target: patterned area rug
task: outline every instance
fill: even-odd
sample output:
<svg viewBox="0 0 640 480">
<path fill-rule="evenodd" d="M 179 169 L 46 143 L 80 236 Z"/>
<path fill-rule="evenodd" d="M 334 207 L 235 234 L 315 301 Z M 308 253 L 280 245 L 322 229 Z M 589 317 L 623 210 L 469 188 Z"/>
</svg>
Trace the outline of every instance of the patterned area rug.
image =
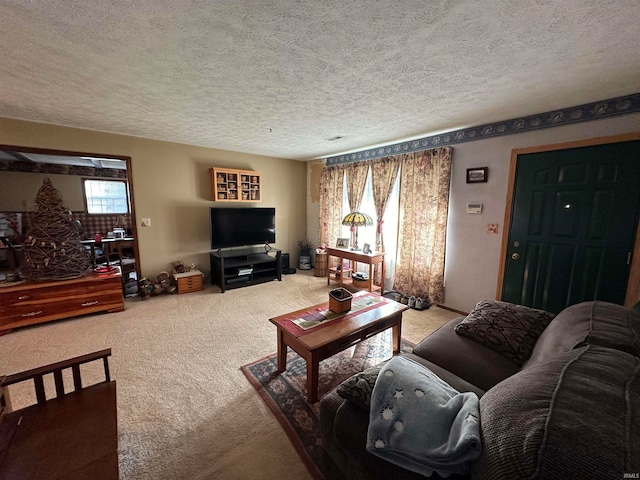
<svg viewBox="0 0 640 480">
<path fill-rule="evenodd" d="M 287 358 L 287 370 L 280 375 L 277 371 L 277 355 L 275 354 L 242 367 L 240 367 L 280 423 L 305 464 L 314 478 L 323 479 L 328 468 L 323 464 L 323 452 L 319 416 L 320 402 L 309 404 L 306 398 L 306 361 L 289 348 Z M 319 368 L 319 394 L 320 398 L 351 376 L 391 357 L 392 353 L 391 331 L 387 330 L 321 362 Z M 400 347 L 403 352 L 409 352 L 414 346 L 403 339 Z"/>
</svg>

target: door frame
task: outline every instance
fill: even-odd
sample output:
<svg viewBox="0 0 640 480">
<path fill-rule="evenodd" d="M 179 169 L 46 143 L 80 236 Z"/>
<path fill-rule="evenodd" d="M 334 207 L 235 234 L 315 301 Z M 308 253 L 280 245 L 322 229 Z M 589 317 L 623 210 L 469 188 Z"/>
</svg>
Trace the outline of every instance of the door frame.
<svg viewBox="0 0 640 480">
<path fill-rule="evenodd" d="M 609 136 L 531 147 L 512 149 L 511 155 L 508 186 L 505 207 L 505 213 L 502 234 L 502 242 L 500 255 L 499 272 L 496 290 L 496 299 L 501 299 L 506 266 L 506 256 L 508 245 L 515 181 L 517 163 L 519 155 L 600 145 L 629 141 L 640 140 L 640 132 Z M 625 297 L 625 306 L 632 307 L 640 298 L 640 220 L 636 228 L 635 242 Z"/>
<path fill-rule="evenodd" d="M 136 274 L 138 279 L 142 278 L 141 273 L 140 253 L 138 240 L 137 223 L 135 209 L 132 163 L 131 156 L 115 155 L 100 153 L 73 151 L 44 148 L 9 145 L 1 144 L 0 150 L 5 150 L 28 153 L 57 156 L 78 157 L 90 157 L 121 160 L 126 162 L 126 166 L 128 190 L 127 194 L 129 199 L 130 214 L 132 230 L 132 234 L 134 238 L 134 250 L 136 262 Z"/>
</svg>

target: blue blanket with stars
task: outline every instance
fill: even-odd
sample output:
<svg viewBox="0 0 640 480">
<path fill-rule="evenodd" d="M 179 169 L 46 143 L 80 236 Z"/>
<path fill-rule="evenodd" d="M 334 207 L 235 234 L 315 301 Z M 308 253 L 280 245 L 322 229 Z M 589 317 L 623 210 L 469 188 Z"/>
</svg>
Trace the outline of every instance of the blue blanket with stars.
<svg viewBox="0 0 640 480">
<path fill-rule="evenodd" d="M 477 395 L 471 392 L 461 393 L 457 391 L 424 366 L 406 357 L 395 356 L 381 370 L 372 392 L 367 440 L 367 450 L 375 455 L 406 469 L 430 477 L 434 471 L 445 478 L 454 473 L 468 474 L 473 461 L 479 457 L 482 449 L 479 421 L 479 401 Z"/>
</svg>

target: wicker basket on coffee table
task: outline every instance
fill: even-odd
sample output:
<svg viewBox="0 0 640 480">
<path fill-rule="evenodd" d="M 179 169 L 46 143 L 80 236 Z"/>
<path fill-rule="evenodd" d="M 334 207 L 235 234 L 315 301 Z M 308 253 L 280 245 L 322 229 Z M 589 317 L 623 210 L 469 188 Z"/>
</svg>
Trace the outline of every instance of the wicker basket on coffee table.
<svg viewBox="0 0 640 480">
<path fill-rule="evenodd" d="M 352 294 L 347 290 L 343 288 L 337 288 L 329 292 L 329 310 L 330 310 L 336 313 L 342 313 L 350 310 L 352 301 Z"/>
</svg>

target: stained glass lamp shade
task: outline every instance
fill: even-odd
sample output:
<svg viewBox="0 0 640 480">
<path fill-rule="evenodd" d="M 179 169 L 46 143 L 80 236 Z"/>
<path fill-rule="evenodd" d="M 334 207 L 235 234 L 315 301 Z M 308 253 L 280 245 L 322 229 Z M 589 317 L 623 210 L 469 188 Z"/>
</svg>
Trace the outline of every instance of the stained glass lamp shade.
<svg viewBox="0 0 640 480">
<path fill-rule="evenodd" d="M 363 226 L 373 226 L 373 219 L 367 214 L 356 211 L 350 213 L 344 217 L 342 221 L 342 225 L 349 226 L 351 227 L 351 231 L 355 231 L 355 237 L 354 250 L 359 250 L 358 243 L 358 227 Z"/>
</svg>

